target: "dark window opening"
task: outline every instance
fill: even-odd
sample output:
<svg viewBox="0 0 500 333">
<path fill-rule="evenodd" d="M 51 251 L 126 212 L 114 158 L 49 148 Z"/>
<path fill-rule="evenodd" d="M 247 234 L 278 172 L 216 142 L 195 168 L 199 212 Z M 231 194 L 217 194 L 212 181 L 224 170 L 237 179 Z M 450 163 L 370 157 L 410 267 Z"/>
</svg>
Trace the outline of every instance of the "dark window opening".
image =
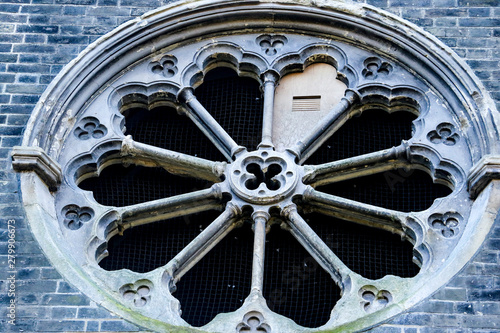
<svg viewBox="0 0 500 333">
<path fill-rule="evenodd" d="M 413 245 L 407 241 L 403 241 L 400 236 L 381 230 L 361 225 L 320 214 L 315 213 L 305 215 L 305 219 L 311 227 L 320 237 L 331 250 L 339 257 L 342 262 L 355 272 L 369 279 L 379 279 L 387 275 L 393 275 L 401 277 L 413 277 L 418 274 L 420 269 L 413 261 Z"/>
<path fill-rule="evenodd" d="M 248 222 L 243 227 L 233 230 L 190 270 L 186 273 L 176 285 L 177 289 L 172 295 L 180 301 L 182 313 L 181 317 L 192 326 L 199 327 L 208 323 L 219 313 L 236 311 L 240 307 L 250 293 L 251 285 L 253 246 L 253 233 Z"/>
<path fill-rule="evenodd" d="M 430 175 L 423 171 L 419 170 L 412 170 L 398 169 L 394 170 L 359 178 L 318 187 L 318 190 L 334 195 L 353 200 L 389 209 L 405 212 L 413 212 L 422 211 L 430 207 L 435 199 L 447 196 L 452 192 L 450 188 L 444 185 L 434 183 Z"/>
<path fill-rule="evenodd" d="M 85 190 L 92 191 L 96 201 L 103 205 L 120 207 L 168 197 L 203 189 L 210 187 L 211 183 L 193 178 L 176 176 L 169 173 L 165 170 L 161 168 L 152 168 L 134 165 L 126 167 L 120 164 L 116 164 L 103 169 L 98 177 L 89 178 L 81 182 L 78 186 Z"/>
<path fill-rule="evenodd" d="M 392 113 L 377 109 L 370 109 L 364 111 L 360 116 L 350 119 L 327 140 L 306 162 L 306 164 L 320 164 L 343 159 L 373 152 L 389 148 L 400 145 L 402 140 L 410 139 L 412 135 L 412 121 L 417 117 L 410 112 L 400 111 Z"/>
<path fill-rule="evenodd" d="M 196 89 L 195 94 L 200 102 L 228 133 L 236 143 L 245 147 L 250 151 L 255 149 L 261 140 L 262 134 L 263 101 L 259 83 L 254 79 L 246 77 L 240 77 L 231 69 L 224 67 L 219 67 L 207 73 L 204 79 L 203 84 Z"/>
<path fill-rule="evenodd" d="M 318 327 L 326 323 L 330 318 L 330 314 L 336 303 L 340 298 L 341 291 L 332 278 L 300 244 L 289 232 L 276 225 L 271 228 L 267 236 L 266 242 L 264 280 L 264 296 L 270 309 L 293 320 L 298 324 L 305 327 Z"/>
<path fill-rule="evenodd" d="M 211 211 L 152 223 L 125 230 L 122 236 L 116 235 L 108 241 L 107 248 L 109 255 L 98 263 L 104 270 L 111 270 L 128 269 L 132 271 L 142 273 L 151 271 L 166 264 L 185 247 L 214 220 L 216 219 L 220 212 Z"/>
<path fill-rule="evenodd" d="M 132 138 L 136 141 L 190 155 L 208 159 L 215 161 L 225 161 L 226 159 L 220 152 L 191 120 L 186 116 L 179 115 L 175 109 L 170 107 L 159 107 L 150 111 L 140 108 L 133 109 L 125 111 L 125 117 L 126 135 L 132 135 Z"/>
</svg>

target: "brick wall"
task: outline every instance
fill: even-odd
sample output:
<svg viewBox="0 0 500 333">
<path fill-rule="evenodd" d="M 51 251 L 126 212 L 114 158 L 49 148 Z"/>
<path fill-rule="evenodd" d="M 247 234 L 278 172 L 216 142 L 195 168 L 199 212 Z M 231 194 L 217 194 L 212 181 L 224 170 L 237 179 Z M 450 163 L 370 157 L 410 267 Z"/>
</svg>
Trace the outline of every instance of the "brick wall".
<svg viewBox="0 0 500 333">
<path fill-rule="evenodd" d="M 23 129 L 40 95 L 59 71 L 91 42 L 123 22 L 168 2 L 155 0 L 4 0 L 0 5 L 0 302 L 0 331 L 29 332 L 95 331 L 141 331 L 137 327 L 114 316 L 91 301 L 63 280 L 51 266 L 28 230 L 19 197 L 19 188 L 16 175 L 12 171 L 9 154 L 11 147 L 20 144 Z M 401 332 L 500 332 L 500 220 L 478 254 L 460 274 L 428 300 L 372 332 Z M 415 23 L 438 37 L 468 62 L 490 92 L 500 110 L 500 0 L 367 0 L 369 4 L 385 9 Z M 15 327 L 7 323 L 8 317 L 7 246 L 8 235 L 7 222 L 10 218 L 16 220 L 16 283 L 17 315 Z"/>
</svg>

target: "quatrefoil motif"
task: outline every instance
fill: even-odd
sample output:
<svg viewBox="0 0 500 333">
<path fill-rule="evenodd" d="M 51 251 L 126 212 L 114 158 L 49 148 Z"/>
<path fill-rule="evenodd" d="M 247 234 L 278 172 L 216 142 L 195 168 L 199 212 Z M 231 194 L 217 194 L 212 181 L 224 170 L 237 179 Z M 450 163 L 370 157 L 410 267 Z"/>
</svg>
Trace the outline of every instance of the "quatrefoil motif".
<svg viewBox="0 0 500 333">
<path fill-rule="evenodd" d="M 177 64 L 177 59 L 175 56 L 167 55 L 162 57 L 159 61 L 155 61 L 150 63 L 149 67 L 152 72 L 156 74 L 160 74 L 167 78 L 173 77 L 178 71 Z"/>
<path fill-rule="evenodd" d="M 459 139 L 459 135 L 456 132 L 455 128 L 452 124 L 448 123 L 440 123 L 436 128 L 436 129 L 428 133 L 427 136 L 428 140 L 435 144 L 442 143 L 449 146 L 455 145 Z"/>
<path fill-rule="evenodd" d="M 64 217 L 64 226 L 71 230 L 76 230 L 82 227 L 84 223 L 90 221 L 94 215 L 94 211 L 89 207 L 81 207 L 77 205 L 71 204 L 64 207 L 61 212 Z"/>
<path fill-rule="evenodd" d="M 463 218 L 459 213 L 452 212 L 448 212 L 443 214 L 437 213 L 430 216 L 428 220 L 431 227 L 440 233 L 444 238 L 450 238 L 454 236 L 458 233 L 459 229 L 459 224 L 462 222 Z"/>
<path fill-rule="evenodd" d="M 137 307 L 142 307 L 146 305 L 150 301 L 151 287 L 152 283 L 147 280 L 137 281 L 135 284 L 126 284 L 120 288 L 120 292 L 126 301 L 132 303 Z"/>
<path fill-rule="evenodd" d="M 264 318 L 262 314 L 258 312 L 253 311 L 248 313 L 244 316 L 243 320 L 237 327 L 237 333 L 243 332 L 254 333 L 270 333 L 271 331 L 270 327 L 264 322 Z"/>
<path fill-rule="evenodd" d="M 390 292 L 386 290 L 379 290 L 373 286 L 365 286 L 360 289 L 359 293 L 362 299 L 361 304 L 363 308 L 367 313 L 371 313 L 384 308 L 392 301 L 392 296 Z"/>
<path fill-rule="evenodd" d="M 103 125 L 100 122 L 97 118 L 93 117 L 86 117 L 80 120 L 79 126 L 75 129 L 74 133 L 76 137 L 82 140 L 87 140 L 92 138 L 97 139 L 104 137 L 107 133 L 107 128 Z"/>
<path fill-rule="evenodd" d="M 382 62 L 379 58 L 375 57 L 370 57 L 365 60 L 364 63 L 365 68 L 362 70 L 362 74 L 365 78 L 370 79 L 376 79 L 380 75 L 388 76 L 392 71 L 392 65 L 386 62 Z"/>
<path fill-rule="evenodd" d="M 287 38 L 285 36 L 279 35 L 261 35 L 256 39 L 256 43 L 260 46 L 262 51 L 268 56 L 272 56 L 276 55 L 287 42 Z"/>
</svg>

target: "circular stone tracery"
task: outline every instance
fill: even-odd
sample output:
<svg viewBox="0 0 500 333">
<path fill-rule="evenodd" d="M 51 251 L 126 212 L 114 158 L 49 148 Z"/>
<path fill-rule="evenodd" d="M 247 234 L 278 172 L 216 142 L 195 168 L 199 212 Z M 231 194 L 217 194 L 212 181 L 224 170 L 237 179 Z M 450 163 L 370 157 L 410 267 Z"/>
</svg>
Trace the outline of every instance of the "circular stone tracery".
<svg viewBox="0 0 500 333">
<path fill-rule="evenodd" d="M 298 182 L 300 173 L 300 168 L 294 161 L 294 155 L 288 152 L 282 153 L 267 149 L 260 149 L 254 152 L 246 152 L 239 154 L 234 162 L 230 166 L 228 171 L 229 175 L 229 181 L 231 188 L 238 197 L 246 201 L 251 203 L 264 205 L 276 203 L 288 196 L 293 192 Z"/>
<path fill-rule="evenodd" d="M 279 203 L 282 209 L 281 226 L 289 232 L 342 290 L 341 298 L 318 330 L 364 330 L 412 306 L 439 288 L 464 266 L 482 242 L 494 218 L 489 212 L 499 210 L 495 197 L 499 190 L 494 184 L 483 191 L 475 185 L 469 194 L 464 174 L 485 155 L 498 153 L 498 138 L 486 135 L 497 131 L 494 106 L 487 105 L 481 86 L 451 53 L 435 53 L 447 48 L 431 37 L 391 15 L 363 5 L 322 1 L 318 7 L 306 1 L 279 0 L 256 2 L 215 0 L 173 5 L 169 10 L 161 9 L 123 26 L 99 41 L 61 73 L 45 94 L 30 120 L 23 143 L 24 147 L 15 156 L 18 170 L 24 171 L 32 160 L 31 173 L 21 174 L 23 198 L 29 220 L 35 236 L 54 264 L 67 279 L 98 303 L 127 319 L 155 331 L 190 330 L 190 325 L 182 319 L 175 293 L 176 283 L 233 229 L 241 226 L 241 208 L 250 203 L 258 208 L 252 216 L 255 236 L 251 294 L 236 311 L 219 315 L 201 329 L 206 331 L 227 332 L 251 326 L 248 319 L 259 313 L 259 327 L 272 332 L 302 332 L 305 328 L 270 310 L 262 294 L 264 250 L 269 206 Z M 301 71 L 316 60 L 334 66 L 348 93 L 333 107 L 331 121 L 307 139 L 290 148 L 295 152 L 307 146 L 300 157 L 304 160 L 348 119 L 371 103 L 390 112 L 410 107 L 419 117 L 414 123 L 416 132 L 408 142 L 397 147 L 314 166 L 298 166 L 294 154 L 267 149 L 245 152 L 191 94 L 208 71 L 218 66 L 229 66 L 240 74 L 263 79 L 265 119 L 269 122 L 275 85 L 287 74 Z M 411 279 L 388 275 L 373 281 L 352 271 L 333 253 L 338 244 L 321 239 L 310 227 L 290 198 L 301 193 L 307 209 L 396 234 L 411 241 L 422 270 Z M 142 274 L 128 270 L 106 271 L 99 266 L 110 238 L 136 226 L 218 209 L 224 211 L 165 265 Z M 324 185 L 377 173 L 392 172 L 407 167 L 425 170 L 437 181 L 453 185 L 453 192 L 446 198 L 439 199 L 427 210 L 409 213 L 390 210 L 323 193 L 317 189 Z M 114 163 L 159 166 L 176 175 L 189 176 L 217 184 L 210 188 L 122 207 L 105 206 L 96 202 L 90 193 L 78 188 L 77 183 Z M 125 143 L 121 110 L 131 95 L 133 107 L 174 105 L 188 116 L 231 163 L 220 163 L 145 144 Z M 137 307 L 130 306 L 134 291 L 148 299 Z M 299 96 L 298 105 L 306 101 L 316 110 L 317 96 Z M 78 213 L 76 207 L 85 208 L 77 228 L 68 226 Z M 101 129 L 100 135 L 81 136 L 77 129 Z M 229 203 L 221 193 L 226 190 L 236 194 Z M 163 66 L 163 76 L 159 71 L 148 66 L 155 61 Z M 419 103 L 418 91 L 425 91 L 425 103 Z M 136 281 L 148 281 L 147 288 L 137 286 Z M 405 178 L 393 174 L 391 179 L 405 182 Z M 473 175 L 481 179 L 481 166 Z M 263 36 L 270 39 L 270 43 L 261 43 Z M 270 147 L 268 136 L 262 146 Z"/>
</svg>

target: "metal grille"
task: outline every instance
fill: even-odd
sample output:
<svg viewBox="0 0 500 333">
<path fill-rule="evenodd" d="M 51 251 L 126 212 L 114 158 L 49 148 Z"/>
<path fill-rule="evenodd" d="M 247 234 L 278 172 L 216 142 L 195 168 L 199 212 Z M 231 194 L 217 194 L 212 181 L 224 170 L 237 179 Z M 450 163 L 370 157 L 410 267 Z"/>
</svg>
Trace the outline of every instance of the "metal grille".
<svg viewBox="0 0 500 333">
<path fill-rule="evenodd" d="M 253 233 L 248 222 L 242 227 L 234 230 L 217 245 L 177 283 L 177 290 L 173 295 L 180 301 L 182 309 L 182 318 L 195 327 L 203 326 L 212 320 L 218 313 L 235 311 L 241 306 L 250 292 L 251 286 L 253 246 Z"/>
<path fill-rule="evenodd" d="M 289 232 L 275 225 L 267 235 L 265 258 L 264 283 L 264 296 L 270 309 L 293 320 L 298 324 L 307 327 L 317 327 L 323 325 L 329 320 L 331 311 L 340 297 L 340 290 L 331 277 L 299 243 Z"/>
<path fill-rule="evenodd" d="M 126 130 L 125 134 L 132 135 L 133 139 L 136 141 L 171 150 L 215 161 L 223 161 L 226 159 L 190 119 L 186 116 L 179 115 L 175 109 L 170 107 L 159 107 L 150 111 L 139 108 L 126 111 Z"/>
<path fill-rule="evenodd" d="M 400 145 L 402 140 L 406 140 L 412 137 L 412 121 L 417 117 L 413 114 L 408 112 L 397 112 L 390 114 L 382 110 L 374 109 L 370 109 L 363 112 L 360 116 L 349 120 L 316 151 L 306 162 L 306 164 L 320 164 L 356 156 L 389 148 Z"/>
<path fill-rule="evenodd" d="M 431 177 L 425 172 L 418 170 L 413 170 L 407 171 L 403 169 L 396 170 L 333 184 L 327 186 L 319 187 L 318 189 L 327 193 L 373 205 L 403 212 L 412 212 L 422 211 L 430 207 L 436 198 L 444 197 L 451 193 L 450 189 L 444 185 L 434 184 Z"/>
<path fill-rule="evenodd" d="M 408 242 L 402 241 L 400 237 L 388 232 L 345 221 L 332 217 L 316 214 L 305 214 L 306 220 L 311 227 L 340 259 L 351 269 L 364 277 L 371 279 L 378 279 L 388 275 L 393 275 L 403 277 L 412 277 L 419 273 L 419 267 L 412 261 L 413 257 L 413 246 Z"/>
<path fill-rule="evenodd" d="M 221 67 L 211 71 L 205 76 L 203 84 L 197 88 L 195 93 L 197 97 L 202 104 L 235 141 L 236 143 L 245 147 L 249 150 L 255 150 L 260 142 L 262 135 L 263 101 L 261 95 L 260 87 L 257 81 L 250 78 L 246 78 L 238 77 L 234 71 L 228 68 Z"/>
<path fill-rule="evenodd" d="M 451 191 L 448 187 L 438 184 L 434 184 L 431 177 L 425 172 L 418 170 L 408 170 L 400 169 L 320 187 L 321 191 L 354 200 L 390 209 L 406 212 L 426 210 L 436 198 L 447 196 Z M 397 112 L 390 114 L 381 110 L 374 109 L 363 112 L 361 116 L 352 119 L 347 122 L 307 160 L 306 164 L 319 164 L 360 155 L 381 150 L 399 145 L 402 141 L 411 137 L 412 128 L 411 124 L 416 116 L 408 112 Z"/>
<path fill-rule="evenodd" d="M 168 197 L 193 191 L 208 188 L 211 184 L 200 180 L 172 175 L 162 168 L 150 168 L 139 166 L 133 166 L 125 167 L 119 163 L 105 168 L 101 173 L 99 177 L 90 178 L 83 181 L 78 185 L 81 189 L 92 191 L 96 201 L 104 205 L 121 207 Z"/>
<path fill-rule="evenodd" d="M 111 238 L 107 247 L 110 256 L 103 259 L 99 264 L 103 269 L 110 270 L 128 269 L 137 272 L 148 272 L 166 264 L 197 236 L 210 223 L 221 213 L 217 212 L 205 212 L 205 213 L 195 214 L 179 218 L 161 221 L 136 227 L 126 230 L 122 236 L 116 236 Z"/>
</svg>

